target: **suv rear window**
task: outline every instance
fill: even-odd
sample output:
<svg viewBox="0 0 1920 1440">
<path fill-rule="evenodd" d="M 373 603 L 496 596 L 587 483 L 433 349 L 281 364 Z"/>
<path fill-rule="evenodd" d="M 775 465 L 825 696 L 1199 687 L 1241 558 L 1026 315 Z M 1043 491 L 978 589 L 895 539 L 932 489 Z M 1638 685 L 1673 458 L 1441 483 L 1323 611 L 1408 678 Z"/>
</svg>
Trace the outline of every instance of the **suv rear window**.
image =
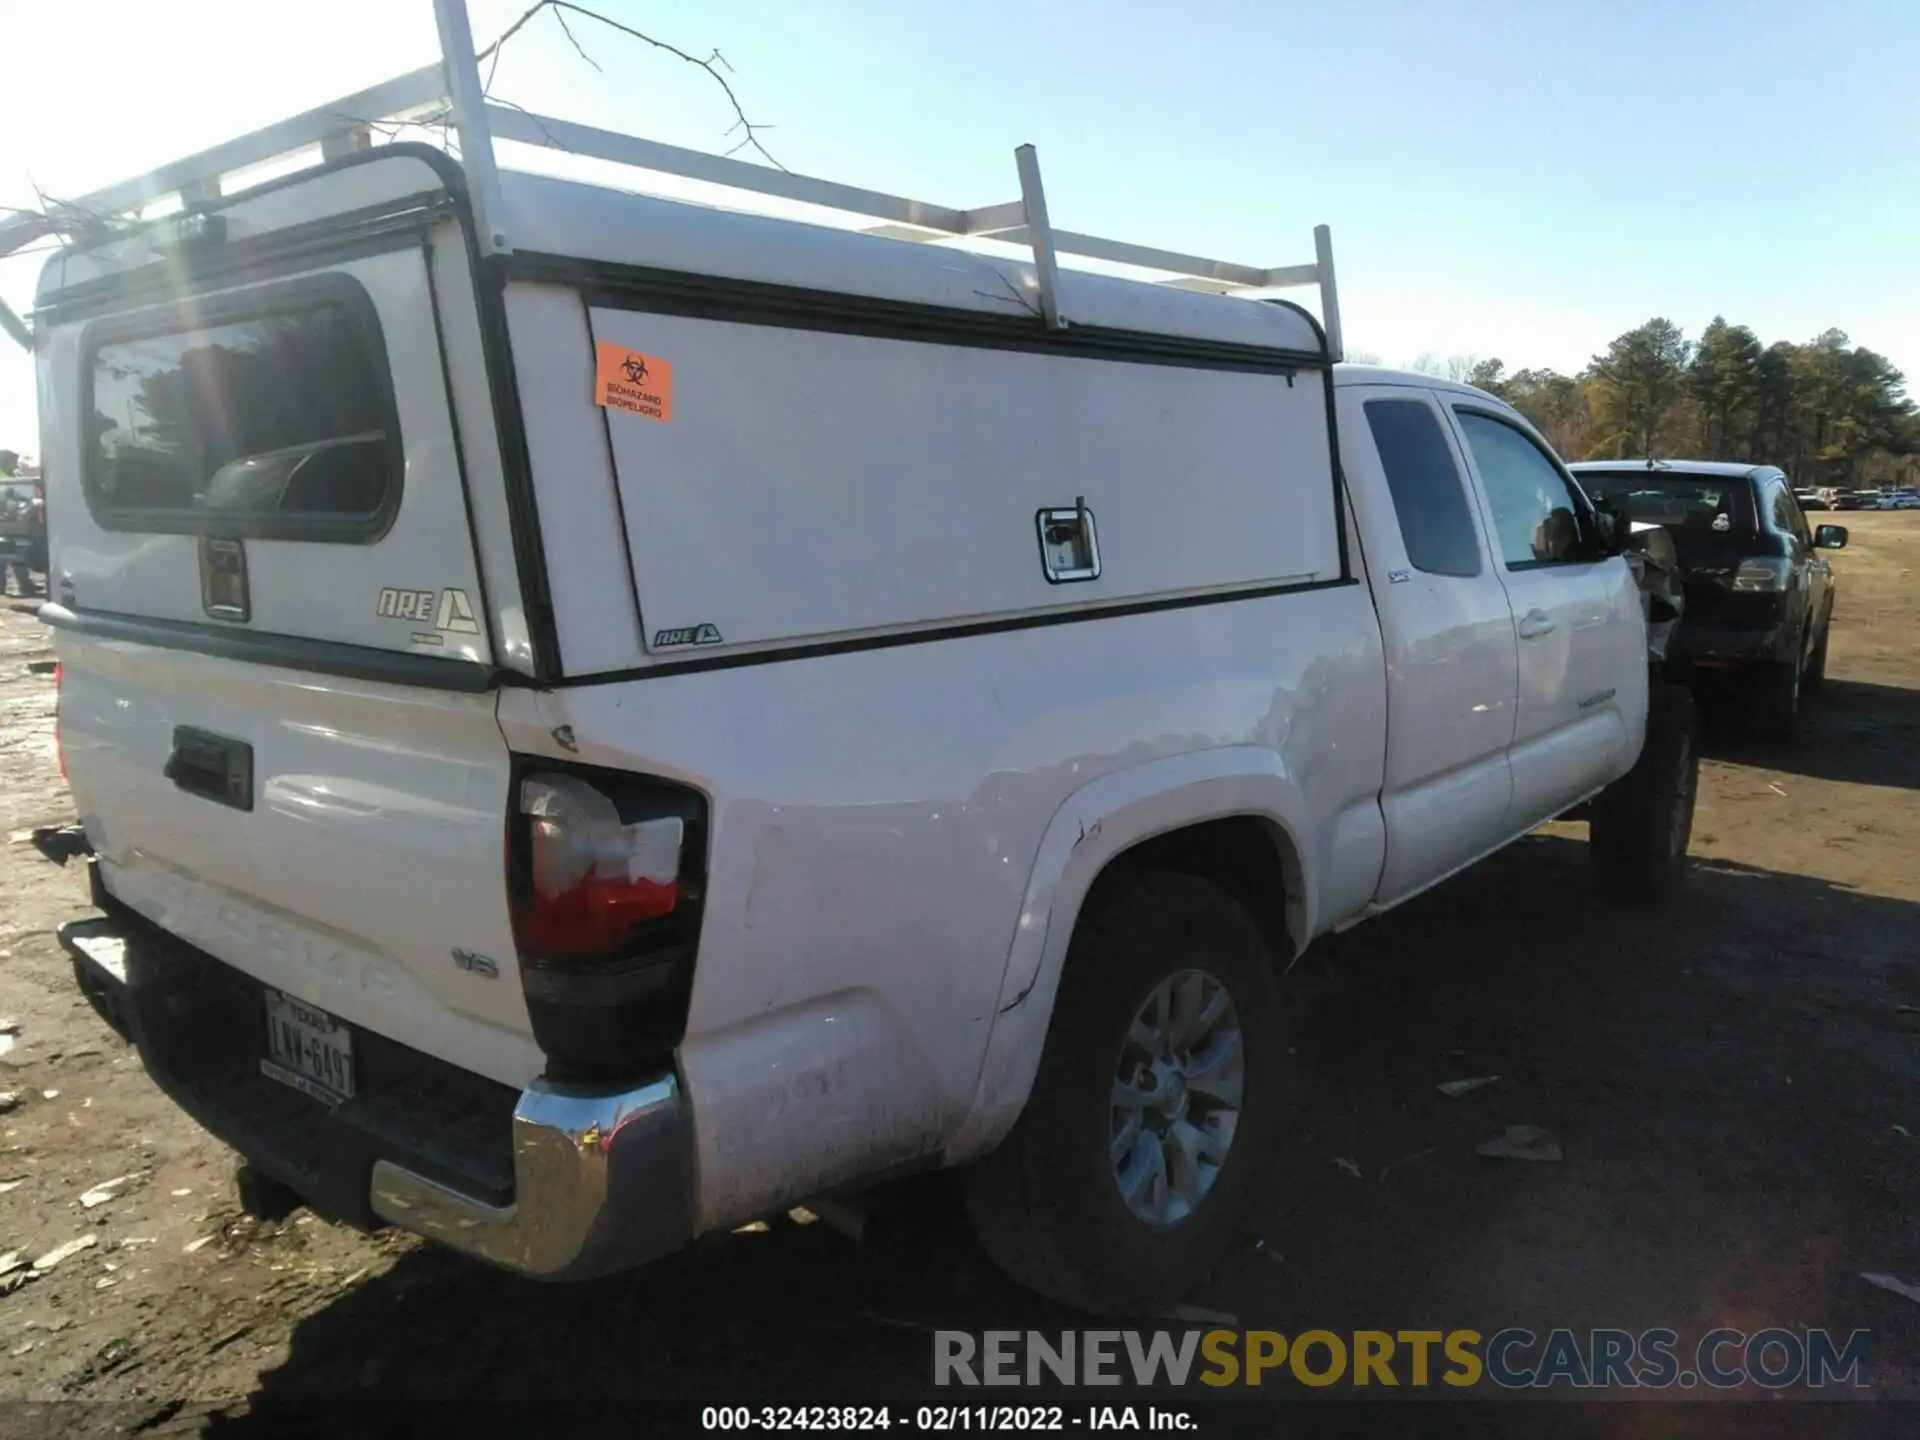
<svg viewBox="0 0 1920 1440">
<path fill-rule="evenodd" d="M 87 336 L 87 401 L 94 425 L 84 484 L 90 510 L 105 529 L 370 542 L 385 532 L 399 504 L 402 454 L 384 342 L 372 303 L 351 277 L 335 275 L 206 300 L 165 313 L 102 322 Z"/>
<path fill-rule="evenodd" d="M 1592 499 L 1606 498 L 1625 510 L 1631 520 L 1665 527 L 1680 547 L 1711 542 L 1726 535 L 1751 535 L 1755 528 L 1751 482 L 1744 476 L 1710 476 L 1648 471 L 1643 468 L 1620 471 L 1580 471 L 1575 478 Z"/>
</svg>

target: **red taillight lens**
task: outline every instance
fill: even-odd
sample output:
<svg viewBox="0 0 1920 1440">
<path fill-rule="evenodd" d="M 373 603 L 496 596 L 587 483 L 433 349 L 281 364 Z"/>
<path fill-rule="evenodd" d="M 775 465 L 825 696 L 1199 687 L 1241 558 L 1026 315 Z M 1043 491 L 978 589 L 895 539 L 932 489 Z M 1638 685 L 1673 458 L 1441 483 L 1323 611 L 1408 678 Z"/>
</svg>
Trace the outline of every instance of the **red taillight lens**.
<svg viewBox="0 0 1920 1440">
<path fill-rule="evenodd" d="M 591 875 L 570 890 L 556 897 L 533 896 L 520 916 L 519 943 L 538 955 L 558 958 L 599 956 L 617 953 L 638 924 L 670 915 L 677 904 L 677 886 L 671 883 L 663 886 L 646 881 L 608 882 Z"/>
<path fill-rule="evenodd" d="M 67 763 L 65 757 L 60 715 L 61 708 L 60 701 L 63 677 L 63 668 L 60 662 L 56 660 L 54 668 L 54 676 L 56 687 L 55 733 L 56 747 L 56 756 L 63 781 L 68 780 Z"/>
<path fill-rule="evenodd" d="M 684 823 L 678 816 L 624 822 L 613 801 L 583 779 L 569 775 L 535 774 L 521 781 L 520 808 L 528 823 L 528 856 L 531 884 L 515 909 L 517 939 L 523 951 L 544 959 L 611 957 L 623 952 L 637 927 L 672 915 L 679 903 Z"/>
<path fill-rule="evenodd" d="M 604 1078 L 637 1074 L 640 1067 L 655 1066 L 682 1040 L 689 1011 L 706 894 L 707 799 L 692 788 L 651 775 L 532 761 L 517 769 L 504 856 L 520 976 L 534 1038 L 547 1057 L 550 1076 Z"/>
</svg>

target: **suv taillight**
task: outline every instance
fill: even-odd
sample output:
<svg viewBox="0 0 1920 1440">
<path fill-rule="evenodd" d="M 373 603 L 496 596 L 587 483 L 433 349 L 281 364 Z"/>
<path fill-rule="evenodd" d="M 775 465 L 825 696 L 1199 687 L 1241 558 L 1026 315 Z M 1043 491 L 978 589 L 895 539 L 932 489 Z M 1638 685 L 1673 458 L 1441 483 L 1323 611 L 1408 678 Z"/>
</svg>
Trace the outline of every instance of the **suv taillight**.
<svg viewBox="0 0 1920 1440">
<path fill-rule="evenodd" d="M 1746 592 L 1779 592 L 1788 589 L 1792 578 L 1792 561 L 1786 557 L 1771 556 L 1751 558 L 1741 561 L 1733 577 L 1732 590 Z"/>
<path fill-rule="evenodd" d="M 558 1074 L 626 1073 L 671 1051 L 684 1031 L 704 897 L 706 804 L 698 792 L 647 777 L 557 768 L 531 761 L 517 772 L 508 840 L 509 891 L 521 975 L 536 1038 Z"/>
</svg>

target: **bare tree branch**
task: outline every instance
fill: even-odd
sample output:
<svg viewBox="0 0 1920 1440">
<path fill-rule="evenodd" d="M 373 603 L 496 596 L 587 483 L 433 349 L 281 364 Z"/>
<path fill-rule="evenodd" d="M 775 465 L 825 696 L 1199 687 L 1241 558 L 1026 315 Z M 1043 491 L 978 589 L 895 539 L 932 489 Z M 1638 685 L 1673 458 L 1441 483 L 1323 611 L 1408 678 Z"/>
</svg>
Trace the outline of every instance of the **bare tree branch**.
<svg viewBox="0 0 1920 1440">
<path fill-rule="evenodd" d="M 584 50 L 565 19 L 566 11 L 595 21 L 705 71 L 721 89 L 734 112 L 737 122 L 725 133 L 744 132 L 745 139 L 727 154 L 749 148 L 774 167 L 785 172 L 786 168 L 761 142 L 759 133 L 774 127 L 750 121 L 726 76 L 734 69 L 717 48 L 705 59 L 607 16 L 567 0 L 539 0 L 514 20 L 498 38 L 477 54 L 476 59 L 490 61 L 485 88 L 490 93 L 502 47 L 542 11 L 551 9 L 576 51 L 598 71 L 605 72 Z"/>
<path fill-rule="evenodd" d="M 50 231 L 66 235 L 84 236 L 89 242 L 102 240 L 117 231 L 129 228 L 129 222 L 125 217 L 93 210 L 77 201 L 67 200 L 50 195 L 29 176 L 29 182 L 39 203 L 39 209 Z"/>
<path fill-rule="evenodd" d="M 527 24 L 543 10 L 547 8 L 551 0 L 538 0 L 535 4 L 525 11 L 510 24 L 507 29 L 488 46 L 477 53 L 476 60 L 483 60 L 493 56 Z"/>
<path fill-rule="evenodd" d="M 546 146 L 571 154 L 576 152 L 557 139 L 543 122 L 541 117 L 514 102 L 497 97 L 492 97 L 492 103 L 498 104 L 524 115 L 538 127 L 545 138 Z"/>
<path fill-rule="evenodd" d="M 555 17 L 563 32 L 581 58 L 599 73 L 604 73 L 601 67 L 582 47 L 567 22 L 564 11 L 555 9 Z"/>
</svg>

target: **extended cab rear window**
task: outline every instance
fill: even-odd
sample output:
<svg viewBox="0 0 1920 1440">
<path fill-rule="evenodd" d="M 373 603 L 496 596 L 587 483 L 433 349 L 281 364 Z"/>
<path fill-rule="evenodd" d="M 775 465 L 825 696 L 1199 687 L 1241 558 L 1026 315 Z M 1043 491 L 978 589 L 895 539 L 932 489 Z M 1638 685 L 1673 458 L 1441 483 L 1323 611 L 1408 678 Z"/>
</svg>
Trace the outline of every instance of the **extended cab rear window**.
<svg viewBox="0 0 1920 1440">
<path fill-rule="evenodd" d="M 371 542 L 386 532 L 398 507 L 402 482 L 402 451 L 384 341 L 371 300 L 351 276 L 331 275 L 96 323 L 86 335 L 86 402 L 93 421 L 84 484 L 89 510 L 106 529 L 346 542 Z"/>
<path fill-rule="evenodd" d="M 1366 401 L 1364 411 L 1385 473 L 1409 562 L 1423 572 L 1469 578 L 1481 574 L 1481 550 L 1460 474 L 1433 408 L 1423 400 L 1386 399 Z"/>
</svg>

